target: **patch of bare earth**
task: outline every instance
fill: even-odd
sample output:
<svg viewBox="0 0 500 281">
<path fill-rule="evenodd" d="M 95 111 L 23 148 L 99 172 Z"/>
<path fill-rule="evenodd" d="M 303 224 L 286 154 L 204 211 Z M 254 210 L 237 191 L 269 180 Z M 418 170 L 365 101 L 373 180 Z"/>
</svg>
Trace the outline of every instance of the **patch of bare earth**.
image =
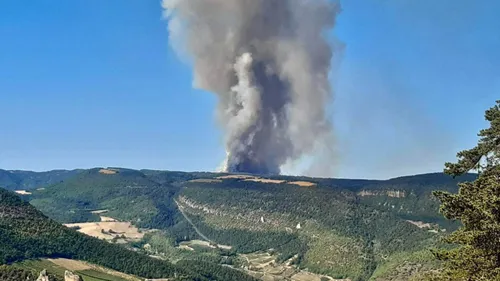
<svg viewBox="0 0 500 281">
<path fill-rule="evenodd" d="M 60 258 L 56 259 L 46 259 L 56 265 L 68 270 L 75 272 L 87 270 L 94 270 L 100 272 L 106 273 L 106 274 L 118 277 L 122 279 L 133 281 L 140 281 L 140 279 L 130 275 L 120 272 L 99 266 L 82 261 Z"/>
<path fill-rule="evenodd" d="M 336 280 L 331 277 L 300 270 L 291 264 L 297 257 L 297 255 L 283 263 L 276 263 L 276 257 L 268 253 L 254 253 L 252 254 L 244 254 L 240 256 L 247 260 L 247 266 L 244 268 L 247 273 L 259 279 L 266 281 L 291 280 L 292 281 L 320 281 L 325 279 L 333 281 L 351 281 L 348 279 L 344 279 Z"/>
<path fill-rule="evenodd" d="M 92 265 L 92 268 L 95 270 L 99 271 L 104 272 L 107 274 L 115 276 L 126 280 L 135 281 L 141 281 L 141 279 L 139 279 L 133 276 L 117 271 L 99 266 L 95 265 Z"/>
<path fill-rule="evenodd" d="M 73 271 L 81 271 L 85 270 L 92 269 L 92 267 L 86 263 L 81 261 L 75 260 L 66 259 L 62 258 L 57 258 L 59 259 L 49 259 L 47 260 L 51 262 L 68 270 Z"/>
<path fill-rule="evenodd" d="M 109 175 L 117 174 L 118 172 L 117 170 L 109 169 L 101 169 L 99 172 L 99 173 Z"/>
<path fill-rule="evenodd" d="M 118 221 L 113 218 L 104 216 L 100 216 L 101 222 L 115 222 Z"/>
<path fill-rule="evenodd" d="M 222 180 L 218 179 L 193 179 L 195 180 L 191 180 L 187 182 L 196 183 L 207 183 L 222 182 Z"/>
<path fill-rule="evenodd" d="M 248 175 L 225 175 L 227 176 L 222 176 L 215 178 L 218 179 L 222 179 L 220 180 L 227 179 L 244 179 L 255 178 L 254 176 Z"/>
<path fill-rule="evenodd" d="M 432 225 L 429 223 L 425 223 L 421 221 L 414 221 L 408 220 L 406 221 L 422 229 L 425 228 L 432 228 Z"/>
<path fill-rule="evenodd" d="M 258 183 L 280 184 L 286 182 L 285 180 L 277 180 L 265 178 L 255 177 L 257 176 L 245 175 L 225 175 L 227 176 L 222 176 L 215 178 L 219 180 L 230 179 L 240 179 L 245 181 L 260 182 Z"/>
<path fill-rule="evenodd" d="M 184 249 L 190 250 L 194 250 L 193 248 L 194 246 L 198 246 L 215 249 L 218 248 L 226 250 L 230 250 L 233 248 L 230 246 L 211 243 L 207 241 L 199 240 L 191 240 L 189 241 L 184 241 L 180 243 L 179 248 Z"/>
<path fill-rule="evenodd" d="M 216 246 L 221 249 L 227 250 L 231 250 L 232 248 L 232 246 L 225 245 L 221 245 L 219 244 Z"/>
<path fill-rule="evenodd" d="M 15 193 L 22 195 L 31 195 L 32 193 L 25 190 L 16 190 Z"/>
<path fill-rule="evenodd" d="M 110 240 L 114 239 L 116 237 L 125 241 L 119 241 L 117 242 L 137 241 L 143 238 L 144 233 L 140 233 L 138 229 L 129 222 L 119 222 L 112 218 L 106 217 L 100 217 L 104 221 L 98 222 L 66 224 L 64 225 L 71 228 L 78 227 L 79 232 L 101 239 Z"/>
<path fill-rule="evenodd" d="M 244 180 L 245 181 L 249 181 L 262 183 L 273 184 L 280 184 L 286 182 L 285 180 L 277 180 L 262 178 L 249 178 Z"/>
<path fill-rule="evenodd" d="M 288 182 L 288 184 L 299 185 L 297 186 L 305 187 L 309 187 L 316 186 L 317 184 L 312 182 L 302 181 L 295 181 L 293 182 Z"/>
<path fill-rule="evenodd" d="M 211 245 L 210 242 L 201 240 L 190 240 L 188 246 L 189 244 L 192 245 L 196 245 L 206 247 L 215 248 L 215 246 Z"/>
<path fill-rule="evenodd" d="M 179 247 L 177 248 L 191 251 L 194 251 L 194 249 L 187 245 L 179 245 Z"/>
<path fill-rule="evenodd" d="M 328 280 L 341 281 L 352 281 L 349 279 L 334 279 L 330 277 L 326 276 L 319 275 L 303 271 L 300 272 L 292 276 L 291 279 L 293 281 L 321 281 L 321 278 L 328 278 Z"/>
</svg>

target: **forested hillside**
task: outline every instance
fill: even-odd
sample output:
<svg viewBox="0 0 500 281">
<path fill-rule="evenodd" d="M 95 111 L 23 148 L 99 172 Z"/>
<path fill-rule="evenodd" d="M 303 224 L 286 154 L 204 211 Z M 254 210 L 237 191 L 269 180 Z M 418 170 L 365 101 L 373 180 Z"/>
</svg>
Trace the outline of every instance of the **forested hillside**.
<svg viewBox="0 0 500 281">
<path fill-rule="evenodd" d="M 65 227 L 47 218 L 37 210 L 8 191 L 0 189 L 0 263 L 4 264 L 22 260 L 43 257 L 64 257 L 84 260 L 112 268 L 124 272 L 146 277 L 166 277 L 173 276 L 179 270 L 170 264 L 143 256 L 120 247 L 87 236 Z"/>
<path fill-rule="evenodd" d="M 458 228 L 458 223 L 447 220 L 438 212 L 440 203 L 432 193 L 434 190 L 442 190 L 452 192 L 457 191 L 459 182 L 470 182 L 477 178 L 477 174 L 466 174 L 462 176 L 454 178 L 442 173 L 420 175 L 403 177 L 382 181 L 370 183 L 354 190 L 362 203 L 368 205 L 372 206 L 378 209 L 390 212 L 405 220 L 422 221 L 433 224 L 438 224 L 442 227 L 449 230 Z"/>
<path fill-rule="evenodd" d="M 46 190 L 35 190 L 30 202 L 50 217 L 62 222 L 76 222 L 91 221 L 97 219 L 87 211 L 101 208 L 110 209 L 112 215 L 116 215 L 125 220 L 133 221 L 135 219 L 141 226 L 153 228 L 171 227 L 179 216 L 172 199 L 187 182 L 191 180 L 218 177 L 222 174 L 208 173 L 194 173 L 159 171 L 147 170 L 137 171 L 125 169 L 114 169 L 118 172 L 111 174 L 100 173 L 101 168 L 84 171 L 62 182 L 47 186 Z M 404 219 L 417 220 L 441 224 L 446 227 L 457 227 L 438 214 L 439 203 L 432 195 L 432 190 L 456 191 L 458 182 L 475 180 L 476 175 L 470 174 L 455 179 L 441 173 L 396 178 L 384 181 L 376 180 L 325 179 L 317 178 L 276 176 L 271 179 L 287 181 L 305 181 L 314 183 L 318 189 L 330 189 L 337 193 L 348 194 L 356 198 L 362 203 L 380 210 L 391 212 Z M 252 182 L 246 182 L 246 185 L 258 183 Z M 137 213 L 138 208 L 142 211 Z"/>
<path fill-rule="evenodd" d="M 441 235 L 458 225 L 443 220 L 438 212 L 439 204 L 432 196 L 432 190 L 457 190 L 456 184 L 460 181 L 475 179 L 475 174 L 456 179 L 439 173 L 398 178 L 384 181 L 376 180 L 325 179 L 317 178 L 280 176 L 256 180 L 224 174 L 172 172 L 164 171 L 95 168 L 84 171 L 64 181 L 33 192 L 27 199 L 47 215 L 63 223 L 99 221 L 93 210 L 106 210 L 106 216 L 129 222 L 143 229 L 161 229 L 172 248 L 184 241 L 200 238 L 186 217 L 213 242 L 232 246 L 232 251 L 242 254 L 271 250 L 278 254 L 277 263 L 290 260 L 299 267 L 338 278 L 392 280 L 409 274 L 401 268 L 418 268 L 422 270 L 432 266 L 429 249 L 437 245 Z"/>
<path fill-rule="evenodd" d="M 85 171 L 63 182 L 50 186 L 43 190 L 34 191 L 30 199 L 32 204 L 51 218 L 63 223 L 92 221 L 99 218 L 89 211 L 100 209 L 109 209 L 108 215 L 125 221 L 131 221 L 143 228 L 166 228 L 173 225 L 178 214 L 172 197 L 178 192 L 180 188 L 170 184 L 161 184 L 151 179 L 141 172 L 125 169 L 107 170 L 98 168 Z"/>
<path fill-rule="evenodd" d="M 45 216 L 29 204 L 10 192 L 0 188 L 0 265 L 29 259 L 44 258 L 65 258 L 82 260 L 117 270 L 121 272 L 143 277 L 154 278 L 178 277 L 184 280 L 215 280 L 206 276 L 204 272 L 198 273 L 191 268 L 173 265 L 168 262 L 152 258 L 126 249 L 120 246 L 111 244 L 85 235 L 63 226 Z M 238 276 L 243 280 L 252 280 L 252 278 L 236 271 L 213 264 L 213 272 L 227 276 Z M 7 272 L 25 274 L 20 271 L 3 269 L 3 273 Z M 216 280 L 234 280 L 221 278 Z M 200 263 L 199 267 L 206 266 Z"/>
<path fill-rule="evenodd" d="M 3 188 L 11 190 L 31 190 L 36 188 L 40 188 L 45 186 L 57 183 L 74 176 L 83 170 L 57 170 L 46 172 L 17 171 L 8 171 L 0 169 L 0 188 Z"/>
<path fill-rule="evenodd" d="M 335 192 L 331 190 L 312 187 L 286 186 L 282 184 L 258 184 L 240 180 L 229 181 L 206 183 L 189 183 L 180 193 L 179 204 L 195 223 L 198 228 L 212 240 L 235 247 L 239 252 L 248 253 L 272 248 L 280 253 L 280 260 L 286 260 L 296 255 L 296 263 L 311 270 L 339 278 L 350 278 L 354 280 L 367 280 L 379 269 L 389 262 L 401 258 L 401 253 L 407 253 L 406 259 L 423 250 L 436 245 L 440 233 L 429 232 L 399 218 L 392 213 L 379 210 L 363 204 L 353 194 Z"/>
</svg>

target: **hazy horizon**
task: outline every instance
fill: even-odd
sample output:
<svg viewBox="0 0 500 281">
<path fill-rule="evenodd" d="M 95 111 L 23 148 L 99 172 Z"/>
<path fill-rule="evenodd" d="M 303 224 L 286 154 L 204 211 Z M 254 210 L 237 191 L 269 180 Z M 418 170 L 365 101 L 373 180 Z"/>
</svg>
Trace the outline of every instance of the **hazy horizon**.
<svg viewBox="0 0 500 281">
<path fill-rule="evenodd" d="M 169 172 L 196 173 L 233 174 L 252 174 L 250 173 L 232 173 L 212 171 L 194 170 L 189 171 L 187 170 L 171 170 L 148 168 L 134 168 L 130 167 L 110 166 L 91 166 L 93 167 L 79 168 L 59 168 L 48 170 L 36 170 L 14 169 L 5 169 L 0 166 L 0 170 L 11 172 L 29 172 L 42 173 L 56 171 L 69 171 L 80 170 L 103 169 L 122 169 L 138 171 L 148 170 L 152 171 Z M 381 178 L 374 178 L 358 177 L 354 178 L 350 177 L 318 177 L 295 174 L 266 175 L 259 175 L 265 177 L 277 177 L 282 176 L 289 177 L 301 177 L 324 178 L 340 179 L 355 180 L 379 180 L 383 181 L 398 178 L 415 176 L 433 174 L 443 174 L 443 171 L 431 171 L 427 172 L 412 174 L 403 174 L 395 177 Z M 476 174 L 472 170 L 469 174 Z"/>
<path fill-rule="evenodd" d="M 163 19 L 160 1 L 60 1 L 27 5 L 23 1 L 4 1 L 0 13 L 0 34 L 5 41 L 0 46 L 0 61 L 4 73 L 0 77 L 0 118 L 4 121 L 0 143 L 0 167 L 7 169 L 48 170 L 61 167 L 89 167 L 96 163 L 106 166 L 147 167 L 159 170 L 181 170 L 214 171 L 226 156 L 222 136 L 213 116 L 217 99 L 212 95 L 192 88 L 192 67 L 177 56 L 170 46 L 167 21 Z M 493 105 L 500 92 L 500 38 L 496 29 L 500 22 L 495 12 L 500 9 L 499 1 L 404 1 L 353 0 L 343 1 L 337 24 L 327 39 L 340 41 L 346 46 L 331 71 L 331 79 L 334 89 L 334 102 L 328 106 L 336 138 L 330 145 L 335 151 L 335 172 L 328 177 L 385 179 L 399 176 L 442 171 L 445 162 L 455 160 L 456 152 L 476 145 L 476 133 L 484 127 L 483 112 Z M 284 174 L 303 174 L 310 160 L 306 158 L 296 165 L 286 167 Z"/>
</svg>

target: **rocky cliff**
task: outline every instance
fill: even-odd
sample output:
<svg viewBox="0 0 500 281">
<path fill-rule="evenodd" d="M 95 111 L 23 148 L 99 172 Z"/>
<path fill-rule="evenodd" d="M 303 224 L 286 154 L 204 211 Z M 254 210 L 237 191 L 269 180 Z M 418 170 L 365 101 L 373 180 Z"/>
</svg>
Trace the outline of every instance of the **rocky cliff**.
<svg viewBox="0 0 500 281">
<path fill-rule="evenodd" d="M 79 276 L 75 274 L 74 273 L 69 271 L 65 271 L 65 275 L 64 277 L 65 279 L 63 280 L 68 281 L 83 281 L 83 279 Z"/>
</svg>

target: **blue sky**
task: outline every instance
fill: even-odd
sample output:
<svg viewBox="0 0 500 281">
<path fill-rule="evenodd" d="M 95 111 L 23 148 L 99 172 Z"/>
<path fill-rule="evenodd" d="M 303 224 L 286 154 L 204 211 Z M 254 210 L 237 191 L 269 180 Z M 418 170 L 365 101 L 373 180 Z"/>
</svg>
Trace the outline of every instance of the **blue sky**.
<svg viewBox="0 0 500 281">
<path fill-rule="evenodd" d="M 191 68 L 179 60 L 168 44 L 167 22 L 163 21 L 160 0 L 79 0 L 33 1 L 3 0 L 0 5 L 0 118 L 3 122 L 0 143 L 0 168 L 40 170 L 102 166 L 180 170 L 214 170 L 224 157 L 221 134 L 213 118 L 213 111 L 216 101 L 211 94 L 191 89 Z M 500 98 L 500 19 L 497 15 L 500 10 L 500 0 L 342 0 L 343 10 L 333 34 L 346 45 L 332 80 L 336 97 L 332 107 L 332 117 L 337 135 L 337 152 L 338 177 L 380 178 L 442 170 L 444 161 L 454 160 L 457 151 L 475 145 L 477 131 L 486 125 L 483 120 L 484 111 Z"/>
</svg>

